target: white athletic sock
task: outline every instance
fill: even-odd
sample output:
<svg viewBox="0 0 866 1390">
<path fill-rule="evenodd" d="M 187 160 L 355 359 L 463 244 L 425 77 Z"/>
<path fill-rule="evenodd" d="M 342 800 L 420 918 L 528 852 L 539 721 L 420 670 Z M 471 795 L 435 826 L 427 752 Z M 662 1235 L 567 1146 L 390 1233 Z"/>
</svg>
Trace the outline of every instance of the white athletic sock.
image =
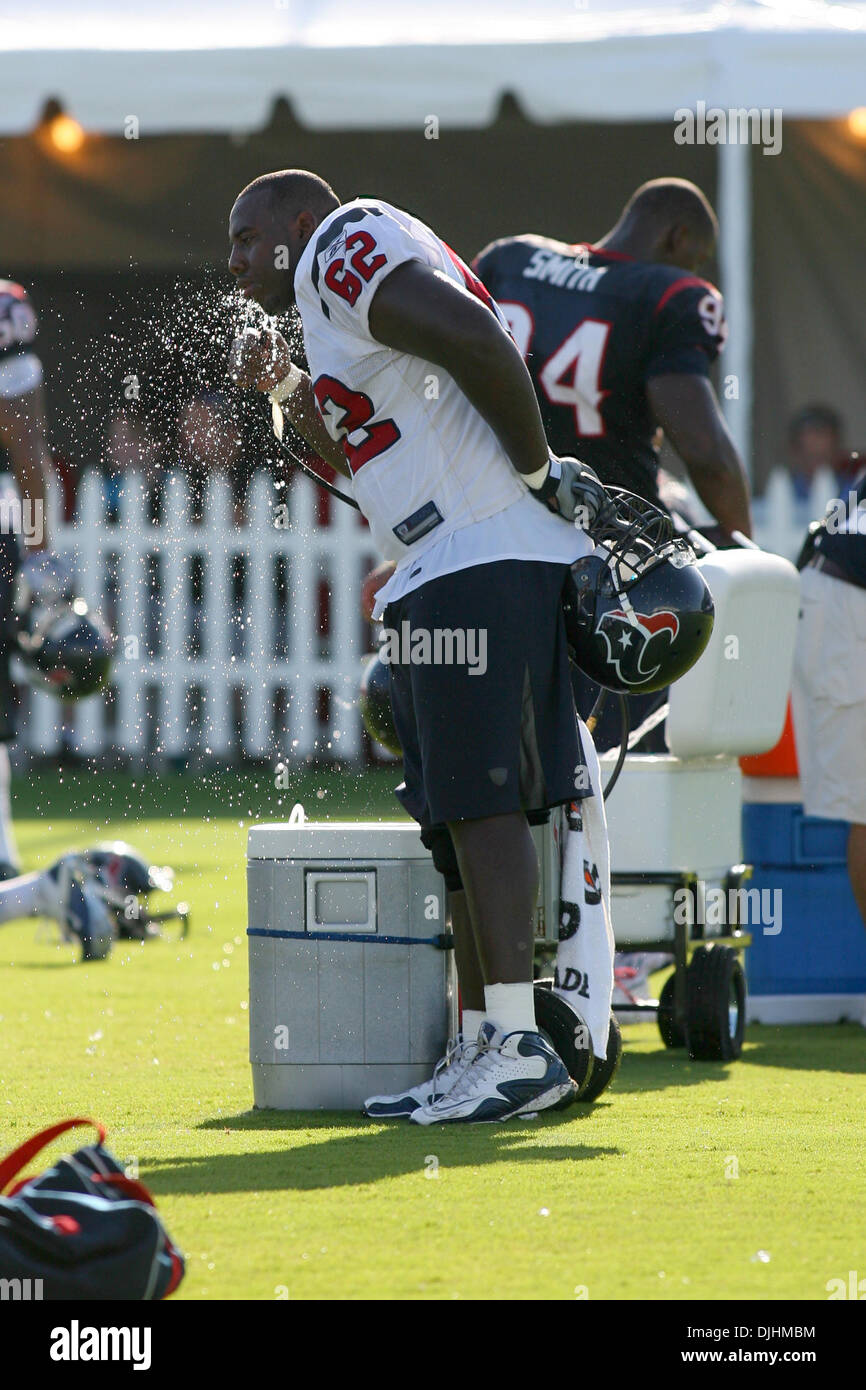
<svg viewBox="0 0 866 1390">
<path fill-rule="evenodd" d="M 537 1032 L 534 1003 L 534 988 L 532 983 L 496 984 L 485 986 L 486 1017 L 502 1032 L 506 1034 L 516 1031 Z"/>
<path fill-rule="evenodd" d="M 12 825 L 11 814 L 10 793 L 11 771 L 8 752 L 5 744 L 0 744 L 0 862 L 16 865 L 20 863 Z"/>
<path fill-rule="evenodd" d="M 477 1037 L 479 1030 L 486 1017 L 484 1011 L 464 1009 L 461 1017 L 461 1030 L 464 1042 L 474 1041 Z"/>
<path fill-rule="evenodd" d="M 43 915 L 45 906 L 42 891 L 42 873 L 35 872 L 0 883 L 0 924 L 24 917 Z"/>
</svg>

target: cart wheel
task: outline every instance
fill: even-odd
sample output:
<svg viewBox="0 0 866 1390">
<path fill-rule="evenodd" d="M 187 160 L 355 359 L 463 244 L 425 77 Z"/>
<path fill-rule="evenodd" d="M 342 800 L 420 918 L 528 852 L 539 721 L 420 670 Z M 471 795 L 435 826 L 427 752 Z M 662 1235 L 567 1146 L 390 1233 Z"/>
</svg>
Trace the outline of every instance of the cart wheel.
<svg viewBox="0 0 866 1390">
<path fill-rule="evenodd" d="M 686 1047 L 686 1038 L 684 1028 L 676 1022 L 674 1015 L 674 977 L 673 973 L 665 982 L 659 1000 L 657 1019 L 658 1028 L 665 1046 L 672 1049 Z"/>
<path fill-rule="evenodd" d="M 607 1053 L 605 1060 L 594 1057 L 592 1073 L 588 1083 L 578 1095 L 578 1101 L 588 1103 L 597 1099 L 612 1083 L 620 1065 L 622 1054 L 622 1034 L 620 1025 L 614 1014 L 611 1013 Z"/>
<path fill-rule="evenodd" d="M 567 1002 L 553 992 L 548 981 L 535 983 L 534 992 L 536 1020 L 539 1031 L 547 1040 L 561 1059 L 578 1088 L 578 1098 L 583 1100 L 583 1091 L 593 1075 L 593 1053 L 585 1026 Z M 573 1103 L 574 1095 L 559 1102 L 554 1109 L 564 1108 Z"/>
<path fill-rule="evenodd" d="M 744 973 L 736 952 L 729 947 L 700 948 L 694 953 L 687 971 L 687 1031 L 690 1057 L 697 1060 L 734 1060 L 741 1055 L 745 1026 L 745 1009 L 746 989 Z"/>
</svg>

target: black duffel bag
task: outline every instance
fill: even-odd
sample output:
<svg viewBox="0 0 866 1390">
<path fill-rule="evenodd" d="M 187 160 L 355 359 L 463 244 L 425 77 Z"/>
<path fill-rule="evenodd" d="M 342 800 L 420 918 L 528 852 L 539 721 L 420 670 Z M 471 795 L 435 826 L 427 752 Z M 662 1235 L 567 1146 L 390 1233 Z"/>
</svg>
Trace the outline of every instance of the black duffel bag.
<svg viewBox="0 0 866 1390">
<path fill-rule="evenodd" d="M 184 1260 L 166 1233 L 149 1192 L 140 1182 L 128 1176 L 104 1145 L 105 1130 L 90 1120 L 75 1117 L 38 1132 L 0 1161 L 0 1222 L 0 1280 L 22 1282 L 2 1287 L 13 1297 L 53 1300 L 161 1300 L 175 1291 L 184 1275 Z M 66 1131 L 89 1124 L 99 1131 L 99 1142 L 62 1158 L 43 1174 L 14 1182 L 18 1175 L 44 1147 Z"/>
</svg>

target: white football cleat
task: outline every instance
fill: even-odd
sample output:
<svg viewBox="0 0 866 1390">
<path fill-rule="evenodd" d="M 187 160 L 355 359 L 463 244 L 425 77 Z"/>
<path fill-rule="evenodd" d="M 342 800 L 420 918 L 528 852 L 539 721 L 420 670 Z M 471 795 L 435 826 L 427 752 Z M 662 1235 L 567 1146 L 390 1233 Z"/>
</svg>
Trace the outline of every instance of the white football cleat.
<svg viewBox="0 0 866 1390">
<path fill-rule="evenodd" d="M 446 1094 L 415 1109 L 410 1116 L 412 1122 L 427 1125 L 443 1122 L 487 1122 L 506 1119 L 517 1114 L 531 1114 L 550 1107 L 576 1092 L 576 1088 L 561 1060 L 538 1032 L 514 1032 L 504 1035 L 490 1022 L 485 1022 L 479 1031 L 477 1054 Z"/>
<path fill-rule="evenodd" d="M 477 1040 L 465 1041 L 460 1033 L 455 1041 L 450 1042 L 445 1055 L 437 1064 L 432 1078 L 403 1092 L 388 1096 L 381 1095 L 368 1098 L 364 1103 L 362 1114 L 374 1118 L 397 1118 L 410 1116 L 423 1105 L 446 1094 L 463 1073 L 474 1057 L 478 1046 Z"/>
<path fill-rule="evenodd" d="M 75 856 L 69 855 L 60 860 L 42 875 L 40 908 L 43 914 L 59 922 L 64 940 L 80 942 L 83 961 L 96 960 L 106 958 L 111 950 L 116 934 L 115 916 L 107 904 L 104 890 L 95 878 L 83 872 L 76 862 Z"/>
</svg>

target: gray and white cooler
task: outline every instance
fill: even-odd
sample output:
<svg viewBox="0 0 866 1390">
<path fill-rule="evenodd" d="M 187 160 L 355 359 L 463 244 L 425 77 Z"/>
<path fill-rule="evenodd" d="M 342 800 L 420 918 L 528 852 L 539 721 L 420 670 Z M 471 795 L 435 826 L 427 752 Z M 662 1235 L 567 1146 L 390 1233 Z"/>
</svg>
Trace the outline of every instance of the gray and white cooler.
<svg viewBox="0 0 866 1390">
<path fill-rule="evenodd" d="M 446 929 L 444 885 L 414 823 L 340 824 L 284 823 L 252 827 L 248 839 L 248 932 L 250 988 L 250 1047 L 256 1108 L 357 1110 L 371 1093 L 392 1093 L 428 1079 L 455 1030 L 456 996 L 451 939 Z"/>
</svg>

